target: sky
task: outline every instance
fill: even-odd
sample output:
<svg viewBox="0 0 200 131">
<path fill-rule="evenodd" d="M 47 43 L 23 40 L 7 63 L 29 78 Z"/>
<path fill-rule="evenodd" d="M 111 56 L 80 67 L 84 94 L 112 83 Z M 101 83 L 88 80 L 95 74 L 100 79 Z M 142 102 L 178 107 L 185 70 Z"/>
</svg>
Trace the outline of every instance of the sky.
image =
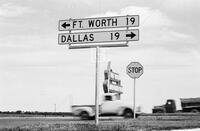
<svg viewBox="0 0 200 131">
<path fill-rule="evenodd" d="M 143 112 L 151 112 L 154 105 L 161 105 L 165 103 L 167 99 L 175 99 L 179 110 L 180 106 L 180 98 L 187 98 L 200 97 L 199 93 L 200 63 L 200 19 L 199 15 L 200 9 L 200 0 L 134 0 L 44 0 L 1 0 L 0 3 L 0 99 L 0 111 L 14 111 L 18 110 L 27 111 L 55 111 L 55 103 L 56 105 L 56 111 L 70 111 L 70 105 L 75 104 L 94 104 L 95 100 L 95 49 L 84 49 L 74 50 L 68 49 L 68 45 L 58 45 L 58 21 L 71 18 L 86 18 L 102 16 L 140 15 L 140 26 L 137 28 L 140 32 L 140 41 L 129 42 L 129 47 L 117 48 L 100 48 L 99 81 L 100 98 L 103 94 L 103 88 L 102 86 L 104 79 L 103 73 L 107 66 L 108 61 L 111 61 L 111 67 L 114 71 L 119 73 L 123 87 L 122 101 L 133 104 L 133 80 L 126 73 L 126 67 L 130 62 L 137 61 L 143 65 L 144 69 L 144 73 L 140 78 L 136 79 L 136 105 L 141 107 Z"/>
</svg>

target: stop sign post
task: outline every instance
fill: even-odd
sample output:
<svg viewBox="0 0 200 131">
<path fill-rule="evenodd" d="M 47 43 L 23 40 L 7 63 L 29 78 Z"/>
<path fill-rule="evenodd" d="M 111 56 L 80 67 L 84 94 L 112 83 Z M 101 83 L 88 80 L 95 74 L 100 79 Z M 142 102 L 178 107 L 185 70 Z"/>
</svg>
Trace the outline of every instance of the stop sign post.
<svg viewBox="0 0 200 131">
<path fill-rule="evenodd" d="M 126 71 L 126 73 L 132 78 L 134 79 L 134 90 L 133 103 L 134 117 L 135 120 L 136 116 L 135 111 L 136 113 L 135 98 L 136 98 L 135 95 L 136 94 L 135 91 L 136 93 L 135 88 L 136 78 L 139 78 L 143 73 L 143 66 L 138 62 L 132 62 L 127 66 Z"/>
</svg>

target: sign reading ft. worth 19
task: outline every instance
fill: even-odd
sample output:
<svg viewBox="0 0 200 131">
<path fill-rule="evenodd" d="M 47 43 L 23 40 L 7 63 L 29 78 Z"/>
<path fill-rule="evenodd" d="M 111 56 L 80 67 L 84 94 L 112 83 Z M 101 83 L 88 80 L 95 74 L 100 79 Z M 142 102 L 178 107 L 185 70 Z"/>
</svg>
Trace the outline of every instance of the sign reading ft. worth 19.
<svg viewBox="0 0 200 131">
<path fill-rule="evenodd" d="M 138 27 L 139 25 L 139 15 L 126 15 L 128 16 L 124 16 L 108 17 L 104 17 L 92 18 L 78 19 L 74 19 L 60 20 L 59 23 L 59 31 L 63 31 L 78 30 L 100 29 L 105 28 L 112 28 L 129 27 Z"/>
<path fill-rule="evenodd" d="M 62 33 L 58 35 L 58 43 L 62 45 L 63 44 L 78 44 L 91 43 L 95 43 L 112 42 L 117 42 L 134 41 L 138 41 L 139 39 L 139 30 L 137 29 L 132 29 L 128 30 L 124 30 L 104 31 L 88 32 L 70 33 Z"/>
</svg>

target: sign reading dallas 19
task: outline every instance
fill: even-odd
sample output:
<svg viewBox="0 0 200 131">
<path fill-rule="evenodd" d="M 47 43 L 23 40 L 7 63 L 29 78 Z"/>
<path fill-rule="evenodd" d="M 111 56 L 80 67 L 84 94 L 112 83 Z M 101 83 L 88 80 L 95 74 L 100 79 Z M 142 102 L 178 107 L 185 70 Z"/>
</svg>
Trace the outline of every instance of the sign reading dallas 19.
<svg viewBox="0 0 200 131">
<path fill-rule="evenodd" d="M 88 32 L 70 33 L 62 33 L 58 35 L 58 43 L 62 45 L 63 44 L 78 44 L 91 43 L 95 43 L 112 42 L 116 42 L 133 41 L 138 41 L 139 39 L 139 30 L 137 29 L 132 29 L 128 30 L 124 30 L 104 31 Z"/>
<path fill-rule="evenodd" d="M 127 73 L 131 78 L 136 79 L 134 78 L 139 78 L 143 73 L 143 66 L 138 62 L 132 62 L 127 66 L 126 71 Z"/>
<path fill-rule="evenodd" d="M 139 25 L 139 15 L 129 15 L 125 16 L 120 16 L 104 17 L 92 18 L 74 19 L 60 20 L 59 23 L 59 31 L 79 30 L 99 29 L 106 28 L 113 28 L 130 27 L 138 27 Z"/>
</svg>

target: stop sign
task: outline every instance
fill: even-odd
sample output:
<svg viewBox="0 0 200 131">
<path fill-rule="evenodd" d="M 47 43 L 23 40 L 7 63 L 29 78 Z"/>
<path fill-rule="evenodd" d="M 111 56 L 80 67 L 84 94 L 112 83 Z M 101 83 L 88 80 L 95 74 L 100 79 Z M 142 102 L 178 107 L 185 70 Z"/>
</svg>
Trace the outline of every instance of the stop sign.
<svg viewBox="0 0 200 131">
<path fill-rule="evenodd" d="M 143 66 L 138 62 L 132 62 L 127 66 L 126 71 L 126 72 L 130 77 L 136 79 L 134 78 L 139 78 L 143 73 Z"/>
</svg>

